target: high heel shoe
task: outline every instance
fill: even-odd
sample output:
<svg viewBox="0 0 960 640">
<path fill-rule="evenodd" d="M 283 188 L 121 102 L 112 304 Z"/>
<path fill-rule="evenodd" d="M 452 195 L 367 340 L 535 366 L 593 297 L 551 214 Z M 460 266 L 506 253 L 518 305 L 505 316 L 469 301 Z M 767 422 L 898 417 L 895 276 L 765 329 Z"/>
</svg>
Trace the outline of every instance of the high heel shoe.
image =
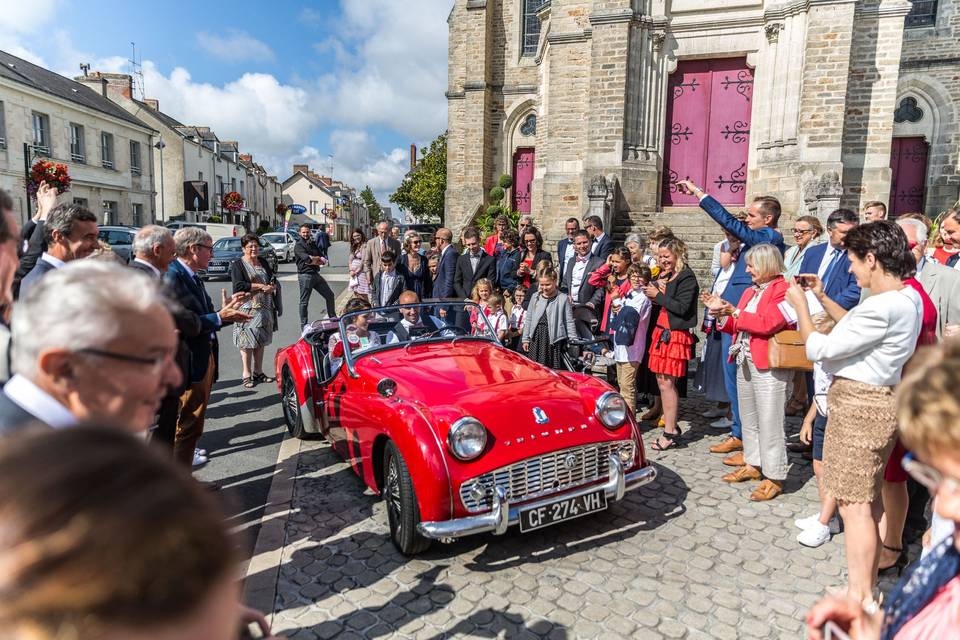
<svg viewBox="0 0 960 640">
<path fill-rule="evenodd" d="M 881 576 L 893 575 L 895 573 L 898 578 L 902 574 L 903 570 L 908 563 L 908 557 L 906 551 L 902 548 L 896 548 L 885 545 L 882 545 L 884 549 L 894 552 L 898 552 L 899 554 L 894 564 L 884 567 L 878 567 L 878 575 Z"/>
</svg>

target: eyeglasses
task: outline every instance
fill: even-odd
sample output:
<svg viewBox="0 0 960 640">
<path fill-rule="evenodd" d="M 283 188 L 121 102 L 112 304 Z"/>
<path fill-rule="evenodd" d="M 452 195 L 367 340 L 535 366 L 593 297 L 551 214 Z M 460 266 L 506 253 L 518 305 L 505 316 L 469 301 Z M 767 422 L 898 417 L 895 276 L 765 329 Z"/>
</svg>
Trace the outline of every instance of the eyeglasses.
<svg viewBox="0 0 960 640">
<path fill-rule="evenodd" d="M 931 494 L 936 494 L 942 487 L 948 494 L 955 495 L 960 493 L 960 480 L 955 478 L 945 477 L 938 471 L 932 467 L 916 459 L 913 453 L 907 453 L 902 460 L 902 467 L 912 478 L 929 490 Z"/>
<path fill-rule="evenodd" d="M 414 245 L 418 245 L 422 243 L 421 242 L 420 240 L 410 240 L 410 243 Z"/>
<path fill-rule="evenodd" d="M 802 235 L 813 232 L 813 229 L 800 229 L 794 228 L 792 231 L 794 236 L 795 235 Z"/>
<path fill-rule="evenodd" d="M 86 348 L 75 351 L 77 353 L 127 362 L 151 367 L 155 370 L 158 370 L 167 362 L 168 358 L 172 359 L 172 354 L 168 353 L 163 355 L 150 357 L 146 356 L 141 356 L 91 348 Z"/>
<path fill-rule="evenodd" d="M 196 247 L 205 249 L 213 251 L 213 246 L 211 245 L 201 244 L 197 244 Z"/>
</svg>

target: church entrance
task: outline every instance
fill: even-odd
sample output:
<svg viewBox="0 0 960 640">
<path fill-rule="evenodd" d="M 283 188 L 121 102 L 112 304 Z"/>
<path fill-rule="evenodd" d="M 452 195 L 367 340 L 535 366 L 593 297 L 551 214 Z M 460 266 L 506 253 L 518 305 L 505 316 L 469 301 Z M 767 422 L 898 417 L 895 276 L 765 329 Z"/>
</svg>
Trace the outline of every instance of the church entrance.
<svg viewBox="0 0 960 640">
<path fill-rule="evenodd" d="M 669 79 L 662 192 L 662 205 L 667 206 L 697 205 L 697 198 L 677 192 L 675 184 L 678 180 L 690 179 L 725 205 L 744 205 L 752 107 L 753 71 L 746 65 L 746 58 L 725 58 L 725 59 L 681 61 Z"/>
<path fill-rule="evenodd" d="M 923 212 L 928 154 L 928 144 L 922 136 L 915 137 L 896 137 L 892 139 L 891 152 L 891 191 L 889 201 L 889 216 L 892 218 L 904 213 Z"/>
<path fill-rule="evenodd" d="M 529 214 L 531 210 L 531 186 L 534 175 L 535 150 L 531 148 L 520 148 L 514 153 L 513 162 L 513 210 L 525 214 Z"/>
</svg>

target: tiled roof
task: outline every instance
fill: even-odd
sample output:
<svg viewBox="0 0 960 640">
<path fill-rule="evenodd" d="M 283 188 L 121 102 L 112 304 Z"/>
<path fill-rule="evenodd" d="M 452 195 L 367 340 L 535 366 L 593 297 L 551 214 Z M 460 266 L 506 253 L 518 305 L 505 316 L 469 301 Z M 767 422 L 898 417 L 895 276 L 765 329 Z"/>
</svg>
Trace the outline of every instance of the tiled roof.
<svg viewBox="0 0 960 640">
<path fill-rule="evenodd" d="M 88 86 L 60 75 L 0 50 L 0 78 L 28 86 L 34 89 L 82 106 L 114 117 L 145 129 L 152 131 L 152 127 L 133 116 L 124 109 Z"/>
<path fill-rule="evenodd" d="M 158 119 L 161 123 L 170 128 L 175 130 L 179 127 L 183 127 L 184 125 L 172 117 L 159 110 L 155 109 L 145 102 L 134 100 L 139 106 L 147 111 L 152 116 Z"/>
</svg>

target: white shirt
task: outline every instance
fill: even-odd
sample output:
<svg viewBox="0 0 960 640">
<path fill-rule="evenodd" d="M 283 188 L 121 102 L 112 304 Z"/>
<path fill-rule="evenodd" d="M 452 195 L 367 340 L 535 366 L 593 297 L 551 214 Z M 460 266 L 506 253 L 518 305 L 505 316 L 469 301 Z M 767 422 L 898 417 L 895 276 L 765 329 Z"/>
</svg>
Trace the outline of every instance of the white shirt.
<svg viewBox="0 0 960 640">
<path fill-rule="evenodd" d="M 148 262 L 144 260 L 139 258 L 135 258 L 134 261 L 136 263 L 148 266 L 154 273 L 157 277 L 161 277 L 161 272 L 155 266 Z"/>
<path fill-rule="evenodd" d="M 568 243 L 565 248 L 565 251 L 563 261 L 564 268 L 569 262 L 569 260 L 575 256 L 575 251 L 574 242 L 572 239 L 568 239 Z"/>
<path fill-rule="evenodd" d="M 834 247 L 832 244 L 828 244 L 828 246 L 824 253 L 824 255 L 818 268 L 817 275 L 822 280 L 827 269 L 835 254 L 840 252 L 841 250 Z"/>
<path fill-rule="evenodd" d="M 614 345 L 614 358 L 618 363 L 639 362 L 643 359 L 646 343 L 646 337 L 651 308 L 651 301 L 640 291 L 632 290 L 626 296 L 619 299 L 626 305 L 635 308 L 639 315 L 639 322 L 633 343 L 629 345 Z"/>
<path fill-rule="evenodd" d="M 56 268 L 56 269 L 60 269 L 64 267 L 66 263 L 63 261 L 53 256 L 46 252 L 43 252 L 40 259 L 50 264 Z"/>
<path fill-rule="evenodd" d="M 380 284 L 380 288 L 379 292 L 380 296 L 379 304 L 385 307 L 395 286 L 395 281 L 398 276 L 396 271 L 395 271 L 381 272 Z"/>
<path fill-rule="evenodd" d="M 522 331 L 525 315 L 525 311 L 521 305 L 514 305 L 511 312 L 510 321 L 510 328 L 518 331 Z"/>
<path fill-rule="evenodd" d="M 586 261 L 575 260 L 571 276 L 570 294 L 574 304 L 578 303 L 578 297 L 580 288 L 581 288 L 586 275 L 585 270 L 590 256 L 586 256 Z"/>
<path fill-rule="evenodd" d="M 6 384 L 2 389 L 8 398 L 23 409 L 43 422 L 57 429 L 74 426 L 78 423 L 74 415 L 64 406 L 24 376 L 16 373 Z"/>
<path fill-rule="evenodd" d="M 407 331 L 408 337 L 412 329 L 417 328 L 423 328 L 424 326 L 422 322 L 418 320 L 418 322 L 414 323 L 409 322 L 406 318 L 401 318 L 400 325 Z M 392 331 L 387 335 L 386 344 L 396 344 L 400 342 L 400 337 L 394 332 Z"/>
<path fill-rule="evenodd" d="M 605 238 L 605 233 L 602 233 L 594 239 L 591 248 L 591 252 L 595 255 L 600 242 Z"/>
<path fill-rule="evenodd" d="M 897 291 L 890 291 L 871 296 L 849 311 L 836 325 L 830 334 L 812 333 L 806 341 L 806 354 L 811 361 L 821 361 L 825 373 L 877 386 L 892 386 L 900 381 L 903 366 L 914 352 L 922 321 L 922 302 L 918 293 L 910 286 Z"/>
<path fill-rule="evenodd" d="M 502 309 L 494 313 L 488 314 L 487 319 L 497 335 L 499 337 L 501 331 L 507 331 L 509 327 L 509 321 Z"/>
</svg>

